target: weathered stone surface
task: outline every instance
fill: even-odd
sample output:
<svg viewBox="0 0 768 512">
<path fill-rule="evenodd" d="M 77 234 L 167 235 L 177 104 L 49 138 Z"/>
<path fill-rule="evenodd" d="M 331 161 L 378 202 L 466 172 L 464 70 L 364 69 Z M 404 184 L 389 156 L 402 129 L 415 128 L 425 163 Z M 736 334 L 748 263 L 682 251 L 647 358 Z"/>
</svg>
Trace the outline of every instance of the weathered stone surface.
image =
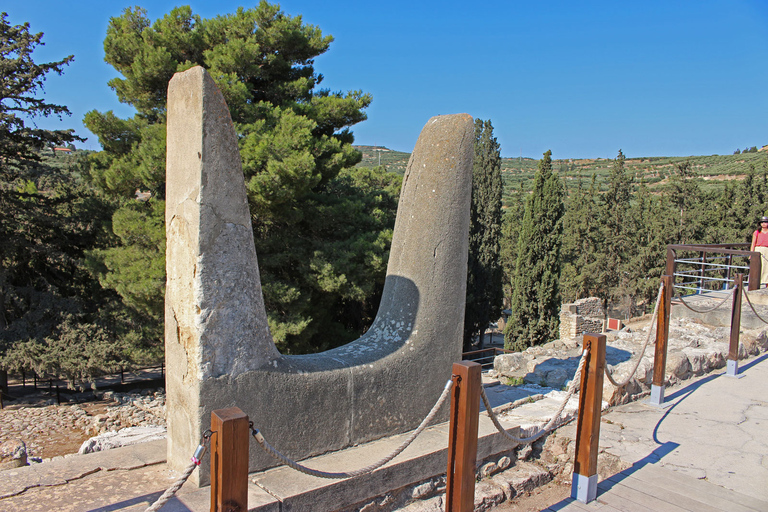
<svg viewBox="0 0 768 512">
<path fill-rule="evenodd" d="M 27 449 L 25 444 L 22 440 L 16 439 L 8 439 L 0 443 L 0 471 L 21 467 L 27 465 Z"/>
<path fill-rule="evenodd" d="M 140 443 L 160 440 L 166 438 L 166 429 L 163 427 L 156 426 L 152 427 L 130 427 L 122 429 L 118 431 L 108 432 L 91 438 L 84 442 L 78 451 L 78 454 L 84 454 L 107 450 Z"/>
<path fill-rule="evenodd" d="M 713 326 L 681 314 L 687 310 L 679 305 L 673 305 L 670 326 L 665 381 L 669 384 L 707 373 L 725 366 L 728 352 L 729 329 Z M 604 380 L 603 399 L 612 405 L 627 403 L 649 392 L 653 377 L 654 330 L 642 357 L 640 353 L 648 337 L 649 325 L 639 330 L 625 329 L 619 332 L 607 333 L 606 361 L 608 370 L 617 382 L 624 382 L 638 363 L 637 369 L 627 384 L 619 389 L 612 385 L 608 379 Z M 520 353 L 498 355 L 494 361 L 494 371 L 496 376 L 522 380 L 526 383 L 549 388 L 561 389 L 575 373 L 578 364 L 580 348 L 555 341 L 541 346 L 531 347 Z M 768 338 L 764 330 L 742 329 L 738 354 L 739 359 L 765 352 L 768 348 Z"/>
<path fill-rule="evenodd" d="M 275 446 L 298 459 L 414 428 L 431 408 L 450 375 L 452 362 L 460 359 L 464 307 L 474 121 L 467 114 L 433 117 L 425 126 L 413 151 L 403 183 L 383 296 L 376 320 L 363 338 L 337 349 L 311 356 L 282 356 L 277 352 L 268 331 L 235 132 L 225 102 L 207 72 L 198 67 L 175 75 L 169 86 L 166 225 L 167 239 L 166 343 L 168 413 L 168 461 L 173 469 L 182 469 L 210 421 L 211 410 L 238 405 Z M 252 442 L 249 469 L 255 470 L 275 464 Z"/>
</svg>

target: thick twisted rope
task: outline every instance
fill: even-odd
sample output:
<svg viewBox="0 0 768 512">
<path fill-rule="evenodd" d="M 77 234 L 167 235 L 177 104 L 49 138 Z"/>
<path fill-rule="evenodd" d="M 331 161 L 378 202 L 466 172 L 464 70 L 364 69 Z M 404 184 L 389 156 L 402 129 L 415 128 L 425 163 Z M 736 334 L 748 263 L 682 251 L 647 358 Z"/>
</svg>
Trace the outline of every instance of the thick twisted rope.
<svg viewBox="0 0 768 512">
<path fill-rule="evenodd" d="M 442 393 L 431 410 L 418 427 L 403 443 L 387 456 L 375 463 L 360 469 L 348 472 L 327 472 L 314 469 L 304 466 L 282 454 L 268 443 L 258 429 L 252 429 L 252 435 L 263 449 L 273 457 L 297 471 L 313 476 L 322 478 L 337 479 L 350 478 L 359 476 L 370 473 L 389 462 L 407 448 L 428 425 L 437 413 L 449 395 L 454 382 L 450 379 L 446 384 Z"/>
<path fill-rule="evenodd" d="M 197 466 L 194 462 L 188 465 L 181 477 L 159 497 L 158 500 L 145 510 L 145 512 L 156 512 L 170 500 L 183 485 Z"/>
<path fill-rule="evenodd" d="M 687 303 L 685 301 L 682 296 L 676 297 L 684 306 L 693 312 L 699 314 L 703 314 L 711 312 L 719 308 L 730 298 L 733 293 L 734 288 L 731 288 L 726 296 L 718 304 L 713 307 L 709 309 L 703 310 L 697 310 L 692 307 Z"/>
<path fill-rule="evenodd" d="M 760 316 L 755 309 L 749 298 L 749 296 L 747 292 L 747 289 L 742 286 L 743 294 L 747 301 L 752 311 L 755 315 L 760 320 L 764 323 L 768 324 L 768 321 L 767 321 Z"/>
<path fill-rule="evenodd" d="M 549 422 L 536 433 L 528 437 L 523 438 L 519 438 L 509 433 L 500 423 L 496 415 L 491 406 L 483 387 L 481 387 L 481 397 L 487 413 L 497 430 L 514 443 L 517 444 L 524 444 L 535 441 L 555 427 L 568 402 L 575 392 L 581 381 L 580 377 L 586 363 L 588 351 L 584 349 L 576 372 L 571 382 L 567 393 L 554 416 L 549 421 Z"/>
<path fill-rule="evenodd" d="M 194 453 L 191 459 L 192 462 L 187 466 L 182 474 L 155 502 L 144 511 L 147 512 L 156 512 L 170 500 L 182 487 L 196 467 L 200 465 L 202 457 L 205 455 L 207 448 L 207 443 L 214 431 L 206 430 L 203 434 L 201 441 Z"/>
<path fill-rule="evenodd" d="M 659 307 L 663 292 L 663 283 L 661 283 L 658 291 L 656 302 L 652 316 L 651 322 L 645 342 L 640 352 L 636 362 L 632 370 L 624 381 L 620 383 L 617 382 L 613 379 L 612 374 L 606 365 L 605 369 L 605 375 L 611 384 L 619 388 L 626 386 L 635 374 L 643 358 L 651 337 L 657 318 L 658 309 Z"/>
</svg>

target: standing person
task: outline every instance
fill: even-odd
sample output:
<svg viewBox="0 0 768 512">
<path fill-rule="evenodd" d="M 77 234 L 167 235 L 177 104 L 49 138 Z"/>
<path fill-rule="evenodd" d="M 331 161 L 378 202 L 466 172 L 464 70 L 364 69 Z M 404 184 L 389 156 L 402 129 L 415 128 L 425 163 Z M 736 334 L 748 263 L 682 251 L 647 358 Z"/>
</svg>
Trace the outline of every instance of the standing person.
<svg viewBox="0 0 768 512">
<path fill-rule="evenodd" d="M 760 284 L 768 283 L 768 217 L 764 216 L 759 220 L 760 228 L 753 233 L 751 247 L 750 251 L 758 251 L 761 255 L 761 271 Z"/>
</svg>

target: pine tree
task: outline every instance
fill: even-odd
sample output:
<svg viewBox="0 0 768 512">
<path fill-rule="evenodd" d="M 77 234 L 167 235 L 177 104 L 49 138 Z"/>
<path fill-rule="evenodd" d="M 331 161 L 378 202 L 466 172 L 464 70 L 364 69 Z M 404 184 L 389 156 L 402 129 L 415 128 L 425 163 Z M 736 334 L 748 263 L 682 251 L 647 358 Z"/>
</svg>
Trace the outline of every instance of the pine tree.
<svg viewBox="0 0 768 512">
<path fill-rule="evenodd" d="M 560 300 L 559 282 L 560 276 L 560 256 L 563 230 L 562 219 L 564 212 L 563 198 L 564 194 L 562 182 L 557 174 L 552 172 L 551 152 L 547 150 L 539 164 L 532 193 L 527 200 L 519 238 L 515 277 L 513 282 L 512 313 L 508 324 L 505 329 L 505 347 L 515 350 L 520 350 L 555 339 L 558 335 Z"/>
<path fill-rule="evenodd" d="M 224 95 L 237 131 L 268 318 L 273 339 L 283 353 L 306 353 L 341 345 L 360 335 L 366 326 L 359 323 L 376 312 L 376 297 L 383 282 L 401 177 L 381 172 L 354 169 L 362 155 L 352 147 L 351 126 L 365 119 L 371 96 L 360 91 L 336 92 L 318 88 L 324 77 L 315 71 L 314 59 L 327 51 L 333 39 L 297 16 L 288 16 L 277 6 L 262 0 L 257 7 L 205 20 L 187 7 L 178 7 L 152 24 L 142 8 L 126 9 L 121 16 L 111 19 L 105 41 L 105 59 L 123 76 L 109 81 L 120 101 L 134 106 L 138 112 L 132 119 L 119 119 L 111 112 L 86 114 L 85 125 L 98 135 L 104 151 L 92 159 L 91 178 L 104 191 L 126 204 L 114 217 L 113 227 L 121 242 L 108 250 L 91 253 L 102 270 L 100 281 L 120 293 L 125 303 L 146 314 L 147 322 L 157 324 L 162 315 L 162 292 L 164 253 L 160 240 L 147 237 L 139 240 L 121 235 L 147 230 L 150 234 L 163 225 L 162 204 L 165 184 L 165 107 L 167 84 L 174 73 L 199 65 L 206 68 Z M 152 192 L 152 199 L 141 205 L 134 204 L 134 189 Z"/>
<path fill-rule="evenodd" d="M 501 234 L 501 211 L 502 189 L 500 147 L 493 133 L 493 128 L 490 120 L 485 121 L 475 119 L 475 134 L 470 225 L 469 234 L 467 288 L 464 327 L 464 350 L 471 350 L 475 336 L 482 336 L 488 323 L 499 316 L 502 302 L 502 271 L 499 257 Z"/>
</svg>

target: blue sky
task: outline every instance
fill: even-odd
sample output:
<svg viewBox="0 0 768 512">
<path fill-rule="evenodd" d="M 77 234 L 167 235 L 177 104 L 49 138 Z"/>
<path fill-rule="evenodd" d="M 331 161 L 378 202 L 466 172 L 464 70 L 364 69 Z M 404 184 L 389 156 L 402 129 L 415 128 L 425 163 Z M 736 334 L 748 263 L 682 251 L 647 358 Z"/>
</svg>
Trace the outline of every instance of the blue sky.
<svg viewBox="0 0 768 512">
<path fill-rule="evenodd" d="M 491 119 L 504 156 L 540 157 L 549 148 L 555 158 L 613 158 L 621 148 L 628 157 L 729 154 L 738 148 L 768 144 L 768 2 L 752 0 L 646 1 L 436 1 L 292 0 L 279 3 L 283 11 L 316 26 L 336 38 L 328 53 L 316 59 L 315 69 L 326 77 L 322 86 L 335 91 L 362 90 L 374 96 L 366 121 L 353 127 L 357 144 L 380 145 L 410 153 L 424 124 L 433 115 L 465 112 L 482 119 Z M 69 107 L 73 115 L 59 124 L 53 120 L 37 120 L 41 127 L 71 127 L 90 140 L 83 146 L 99 150 L 97 141 L 81 124 L 88 110 L 114 110 L 121 118 L 133 115 L 132 107 L 120 104 L 106 82 L 119 74 L 103 61 L 103 41 L 109 19 L 136 2 L 76 1 L 67 5 L 52 1 L 26 0 L 2 7 L 12 24 L 30 22 L 32 32 L 44 32 L 45 45 L 34 54 L 37 62 L 56 60 L 73 53 L 76 58 L 62 77 L 52 76 L 46 81 L 46 99 Z M 188 2 L 195 13 L 207 18 L 257 4 L 205 0 Z M 184 2 L 160 0 L 141 4 L 153 21 Z"/>
</svg>

